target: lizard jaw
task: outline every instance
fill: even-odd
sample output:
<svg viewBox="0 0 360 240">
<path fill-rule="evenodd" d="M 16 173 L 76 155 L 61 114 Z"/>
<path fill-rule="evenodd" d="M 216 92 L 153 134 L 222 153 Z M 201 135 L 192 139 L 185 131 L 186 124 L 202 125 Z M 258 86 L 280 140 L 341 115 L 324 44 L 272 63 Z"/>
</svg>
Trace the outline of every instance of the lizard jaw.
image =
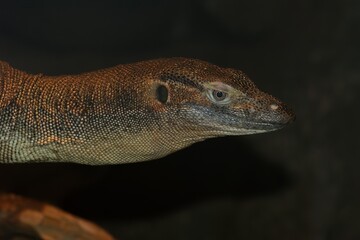
<svg viewBox="0 0 360 240">
<path fill-rule="evenodd" d="M 249 115 L 242 112 L 230 111 L 226 109 L 217 108 L 217 109 L 207 107 L 195 104 L 189 104 L 184 108 L 191 124 L 196 126 L 207 135 L 213 137 L 217 136 L 236 135 L 245 135 L 261 133 L 279 130 L 294 121 L 295 117 L 292 111 L 284 106 L 281 107 L 281 111 L 277 109 L 272 109 L 272 111 Z"/>
</svg>

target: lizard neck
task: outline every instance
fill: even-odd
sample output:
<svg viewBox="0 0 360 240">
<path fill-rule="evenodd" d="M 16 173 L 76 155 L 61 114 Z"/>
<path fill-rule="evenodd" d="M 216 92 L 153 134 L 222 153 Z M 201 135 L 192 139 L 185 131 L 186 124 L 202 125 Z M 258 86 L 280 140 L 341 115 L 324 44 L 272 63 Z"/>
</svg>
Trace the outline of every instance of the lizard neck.
<svg viewBox="0 0 360 240">
<path fill-rule="evenodd" d="M 2 61 L 0 61 L 0 108 L 3 108 L 9 105 L 10 103 L 11 102 L 15 100 L 22 89 L 24 84 L 29 81 L 30 81 L 35 78 L 36 78 L 35 75 L 28 74 L 22 71 L 16 69 L 12 67 L 7 63 Z"/>
</svg>

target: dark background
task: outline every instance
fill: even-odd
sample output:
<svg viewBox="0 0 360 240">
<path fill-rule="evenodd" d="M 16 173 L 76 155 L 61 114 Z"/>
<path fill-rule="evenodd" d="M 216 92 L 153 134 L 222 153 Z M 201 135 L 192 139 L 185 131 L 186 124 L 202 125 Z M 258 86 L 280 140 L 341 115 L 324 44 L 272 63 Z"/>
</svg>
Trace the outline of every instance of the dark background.
<svg viewBox="0 0 360 240">
<path fill-rule="evenodd" d="M 287 128 L 274 133 L 209 140 L 159 160 L 136 164 L 95 167 L 67 164 L 0 165 L 0 190 L 12 192 L 53 203 L 73 213 L 96 222 L 121 239 L 169 239 L 173 240 L 194 239 L 315 239 L 360 239 L 360 156 L 359 152 L 360 54 L 360 1 L 353 0 L 335 1 L 306 0 L 300 1 L 268 0 L 191 0 L 167 1 L 163 0 L 91 1 L 24 1 L 3 1 L 0 6 L 0 58 L 21 69 L 34 73 L 41 72 L 54 75 L 76 73 L 135 61 L 160 57 L 181 56 L 203 59 L 219 65 L 244 70 L 261 89 L 278 97 L 293 107 L 297 115 L 297 121 Z"/>
</svg>

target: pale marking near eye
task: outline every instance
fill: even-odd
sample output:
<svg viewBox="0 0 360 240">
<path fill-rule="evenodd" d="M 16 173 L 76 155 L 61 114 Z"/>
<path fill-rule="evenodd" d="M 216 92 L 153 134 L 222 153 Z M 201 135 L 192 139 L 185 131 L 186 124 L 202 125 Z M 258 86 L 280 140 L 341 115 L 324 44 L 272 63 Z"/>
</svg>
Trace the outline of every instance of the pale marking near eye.
<svg viewBox="0 0 360 240">
<path fill-rule="evenodd" d="M 228 85 L 221 82 L 207 82 L 209 83 L 204 83 L 204 87 L 207 87 L 205 88 L 221 91 L 228 93 L 234 91 L 234 88 Z"/>
</svg>

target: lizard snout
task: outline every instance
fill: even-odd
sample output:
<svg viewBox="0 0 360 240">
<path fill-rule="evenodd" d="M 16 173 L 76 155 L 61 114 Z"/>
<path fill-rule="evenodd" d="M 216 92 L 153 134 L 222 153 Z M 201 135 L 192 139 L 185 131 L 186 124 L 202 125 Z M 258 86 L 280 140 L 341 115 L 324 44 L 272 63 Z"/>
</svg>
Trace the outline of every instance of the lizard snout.
<svg viewBox="0 0 360 240">
<path fill-rule="evenodd" d="M 286 105 L 282 103 L 278 102 L 275 103 L 271 103 L 268 107 L 268 111 L 270 116 L 269 118 L 272 120 L 268 122 L 281 125 L 286 125 L 294 121 L 295 119 L 295 115 L 293 110 Z"/>
<path fill-rule="evenodd" d="M 261 107 L 260 113 L 257 117 L 259 122 L 265 124 L 263 125 L 267 128 L 275 130 L 284 127 L 289 124 L 295 120 L 295 115 L 293 110 L 286 105 L 280 101 L 271 96 L 264 95 L 266 96 L 257 102 Z"/>
</svg>

